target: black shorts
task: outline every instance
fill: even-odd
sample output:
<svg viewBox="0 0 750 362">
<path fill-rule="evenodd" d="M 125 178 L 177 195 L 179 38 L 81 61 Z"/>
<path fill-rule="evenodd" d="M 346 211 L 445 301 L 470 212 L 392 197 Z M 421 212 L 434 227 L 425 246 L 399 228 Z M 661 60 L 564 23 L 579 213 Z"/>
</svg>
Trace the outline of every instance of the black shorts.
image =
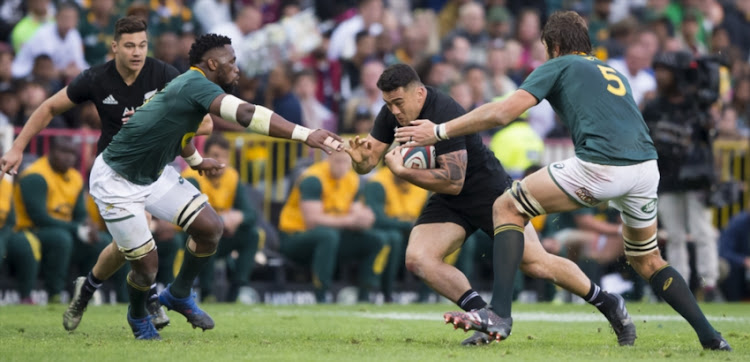
<svg viewBox="0 0 750 362">
<path fill-rule="evenodd" d="M 480 192 L 470 196 L 447 197 L 439 194 L 433 194 L 428 200 L 415 224 L 417 225 L 424 224 L 449 222 L 459 225 L 465 229 L 467 238 L 478 229 L 481 229 L 491 237 L 494 235 L 494 228 L 492 211 L 492 207 L 496 199 L 510 186 L 512 181 L 508 178 L 506 182 L 487 188 L 486 192 Z"/>
</svg>

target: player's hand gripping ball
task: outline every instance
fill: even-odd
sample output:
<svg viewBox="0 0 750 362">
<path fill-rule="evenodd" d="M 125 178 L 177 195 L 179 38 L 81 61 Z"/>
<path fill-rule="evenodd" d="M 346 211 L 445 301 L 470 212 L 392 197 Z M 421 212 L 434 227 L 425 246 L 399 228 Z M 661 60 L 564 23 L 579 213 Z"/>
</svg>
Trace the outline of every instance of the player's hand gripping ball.
<svg viewBox="0 0 750 362">
<path fill-rule="evenodd" d="M 436 167 L 436 155 L 434 146 L 430 145 L 428 146 L 416 146 L 412 147 L 406 146 L 401 149 L 401 153 L 403 157 L 405 167 L 415 169 L 431 169 Z"/>
</svg>

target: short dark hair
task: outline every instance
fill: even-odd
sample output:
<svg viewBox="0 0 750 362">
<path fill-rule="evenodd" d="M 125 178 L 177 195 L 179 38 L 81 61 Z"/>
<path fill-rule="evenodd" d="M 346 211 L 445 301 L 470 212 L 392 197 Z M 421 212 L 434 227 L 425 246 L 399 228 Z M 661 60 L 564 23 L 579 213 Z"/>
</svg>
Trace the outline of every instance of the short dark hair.
<svg viewBox="0 0 750 362">
<path fill-rule="evenodd" d="M 147 23 L 142 17 L 131 15 L 118 19 L 115 25 L 114 41 L 118 41 L 123 34 L 130 34 L 147 31 Z"/>
<path fill-rule="evenodd" d="M 212 146 L 216 146 L 224 150 L 230 150 L 230 144 L 228 140 L 224 136 L 220 134 L 213 134 L 205 141 L 203 150 L 206 154 Z"/>
<path fill-rule="evenodd" d="M 379 78 L 376 86 L 383 92 L 390 92 L 402 87 L 406 87 L 414 83 L 423 84 L 415 70 L 407 64 L 400 63 L 392 65 L 385 69 Z"/>
<path fill-rule="evenodd" d="M 190 66 L 199 64 L 206 53 L 213 49 L 222 47 L 225 45 L 231 45 L 231 39 L 225 36 L 214 34 L 205 34 L 198 37 L 192 45 L 189 51 Z"/>
<path fill-rule="evenodd" d="M 592 46 L 589 36 L 587 24 L 581 16 L 572 11 L 555 11 L 549 18 L 542 31 L 542 40 L 546 43 L 548 55 L 551 59 L 555 48 L 559 46 L 559 55 L 578 53 L 590 54 L 592 50 Z"/>
<path fill-rule="evenodd" d="M 360 40 L 368 36 L 370 36 L 370 34 L 368 30 L 362 30 L 358 32 L 357 32 L 355 36 L 355 44 L 359 44 Z"/>
</svg>

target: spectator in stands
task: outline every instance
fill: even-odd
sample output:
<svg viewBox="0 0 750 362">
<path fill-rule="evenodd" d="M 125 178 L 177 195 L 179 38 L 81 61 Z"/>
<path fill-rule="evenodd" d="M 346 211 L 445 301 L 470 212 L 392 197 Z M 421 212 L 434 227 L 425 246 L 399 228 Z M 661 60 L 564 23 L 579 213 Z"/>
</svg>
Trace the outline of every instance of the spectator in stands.
<svg viewBox="0 0 750 362">
<path fill-rule="evenodd" d="M 296 124 L 302 124 L 302 110 L 300 102 L 296 95 L 292 92 L 293 88 L 293 72 L 292 65 L 288 63 L 281 63 L 271 70 L 268 79 L 267 88 L 264 95 L 265 97 L 263 101 L 257 103 L 263 104 L 289 121 Z"/>
<path fill-rule="evenodd" d="M 91 66 L 104 63 L 109 59 L 111 43 L 114 40 L 115 24 L 119 17 L 115 13 L 115 0 L 91 0 L 89 9 L 83 12 L 81 20 L 78 26 L 78 30 L 83 41 L 85 58 L 86 62 Z"/>
<path fill-rule="evenodd" d="M 14 91 L 10 90 L 0 91 L 0 125 L 5 124 L 15 125 L 21 109 L 20 102 L 18 96 Z"/>
<path fill-rule="evenodd" d="M 26 79 L 25 81 L 37 83 L 43 86 L 47 93 L 48 94 L 54 94 L 64 87 L 60 79 L 60 74 L 55 67 L 52 58 L 46 54 L 41 54 L 34 59 L 34 64 L 30 75 Z"/>
<path fill-rule="evenodd" d="M 77 29 L 78 21 L 78 11 L 75 5 L 68 3 L 63 3 L 59 8 L 55 18 L 55 22 L 46 24 L 39 28 L 31 38 L 19 50 L 12 66 L 13 77 L 20 78 L 30 74 L 33 66 L 34 60 L 38 55 L 46 54 L 52 57 L 56 69 L 62 73 L 65 78 L 71 79 L 88 67 L 84 57 L 82 39 Z"/>
<path fill-rule="evenodd" d="M 394 52 L 395 59 L 399 62 L 415 66 L 425 57 L 429 39 L 428 38 L 428 34 L 426 30 L 415 25 L 413 25 L 404 29 L 402 38 L 400 40 L 401 46 Z"/>
<path fill-rule="evenodd" d="M 532 47 L 536 44 L 540 43 L 541 35 L 541 26 L 540 13 L 532 8 L 527 8 L 519 13 L 517 17 L 516 38 L 521 44 L 523 51 L 521 57 L 521 64 L 527 75 L 534 68 L 531 66 L 532 60 L 531 55 Z"/>
<path fill-rule="evenodd" d="M 656 81 L 653 75 L 648 71 L 651 65 L 654 54 L 650 54 L 648 50 L 640 41 L 633 41 L 626 49 L 624 59 L 612 59 L 611 57 L 607 63 L 625 77 L 631 88 L 634 100 L 639 107 L 643 107 L 643 101 L 645 95 L 656 90 Z"/>
<path fill-rule="evenodd" d="M 525 171 L 534 165 L 542 164 L 542 157 L 544 150 L 544 141 L 528 123 L 529 111 L 520 114 L 519 118 L 513 121 L 496 132 L 492 137 L 489 146 L 490 149 L 503 166 L 508 175 L 514 179 L 520 180 L 524 175 Z M 493 101 L 499 101 L 505 98 L 505 96 L 493 98 Z"/>
<path fill-rule="evenodd" d="M 312 276 L 317 302 L 328 302 L 326 295 L 331 286 L 335 269 L 344 262 L 356 261 L 359 266 L 359 301 L 368 301 L 369 290 L 376 287 L 387 258 L 386 242 L 379 233 L 374 232 L 371 228 L 376 220 L 372 210 L 357 200 L 360 183 L 359 176 L 351 169 L 351 161 L 347 154 L 341 152 L 330 155 L 328 159 L 314 164 L 304 172 L 295 184 L 281 212 L 279 226 L 281 242 L 280 249 L 282 254 L 296 262 L 312 265 Z"/>
<path fill-rule="evenodd" d="M 354 55 L 356 46 L 355 41 L 356 34 L 362 30 L 366 30 L 374 36 L 379 35 L 383 30 L 381 23 L 383 15 L 383 0 L 358 0 L 358 14 L 344 21 L 336 27 L 331 36 L 331 42 L 327 54 L 328 58 L 334 60 L 346 59 L 350 58 Z"/>
<path fill-rule="evenodd" d="M 504 48 L 491 47 L 488 51 L 488 57 L 487 64 L 490 80 L 491 91 L 494 96 L 502 96 L 509 94 L 517 89 L 517 84 L 507 76 L 509 65 L 509 58 L 507 50 Z"/>
<path fill-rule="evenodd" d="M 438 14 L 438 20 L 440 33 L 440 37 L 443 38 L 455 28 L 458 22 L 459 14 L 459 10 L 461 6 L 467 3 L 471 2 L 471 0 L 448 0 L 440 10 Z"/>
<path fill-rule="evenodd" d="M 448 64 L 452 66 L 457 72 L 462 70 L 469 64 L 470 48 L 470 44 L 466 37 L 459 35 L 452 35 L 445 38 L 441 43 L 442 56 Z"/>
<path fill-rule="evenodd" d="M 609 37 L 609 21 L 611 10 L 613 0 L 594 0 L 593 5 L 592 12 L 588 18 L 588 26 L 589 36 L 595 53 L 599 51 L 598 49 Z"/>
<path fill-rule="evenodd" d="M 350 58 L 341 60 L 342 73 L 341 82 L 341 96 L 346 99 L 350 97 L 353 91 L 360 85 L 361 77 L 361 70 L 365 62 L 370 59 L 375 55 L 375 37 L 371 35 L 368 31 L 364 30 L 357 33 L 355 38 L 356 44 L 356 49 L 354 55 Z"/>
<path fill-rule="evenodd" d="M 173 32 L 164 32 L 157 38 L 157 45 L 154 50 L 155 52 L 155 58 L 173 66 L 181 73 L 187 71 L 189 67 L 189 59 L 181 54 L 180 43 L 180 38 Z"/>
<path fill-rule="evenodd" d="M 546 218 L 543 230 L 542 244 L 548 251 L 566 256 L 580 265 L 581 269 L 596 283 L 601 276 L 603 266 L 613 261 L 623 254 L 621 229 L 619 215 L 604 208 L 587 208 L 550 215 Z M 583 261 L 590 260 L 597 264 L 592 267 L 584 267 Z"/>
<path fill-rule="evenodd" d="M 259 235 L 256 226 L 257 215 L 251 204 L 245 189 L 240 179 L 237 170 L 231 167 L 227 167 L 212 175 L 199 175 L 197 171 L 187 168 L 181 175 L 208 196 L 209 202 L 222 220 L 224 227 L 224 234 L 220 240 L 218 249 L 206 266 L 200 273 L 199 278 L 202 300 L 217 300 L 213 290 L 215 263 L 218 258 L 225 258 L 229 271 L 230 286 L 225 301 L 230 302 L 235 302 L 240 288 L 248 283 L 254 264 L 255 255 L 258 249 Z M 229 164 L 230 145 L 228 140 L 220 135 L 213 135 L 206 140 L 204 147 L 204 155 L 214 159 L 223 164 Z"/>
<path fill-rule="evenodd" d="M 20 105 L 20 112 L 15 120 L 14 125 L 20 127 L 24 125 L 34 111 L 48 98 L 49 94 L 44 87 L 38 83 L 30 82 L 22 85 L 18 90 Z M 54 116 L 50 123 L 50 128 L 66 128 L 67 125 L 62 117 L 58 116 Z"/>
<path fill-rule="evenodd" d="M 487 15 L 487 33 L 490 39 L 490 41 L 493 47 L 497 47 L 501 46 L 505 39 L 511 38 L 512 28 L 512 17 L 505 7 L 501 5 L 495 5 L 490 8 Z"/>
<path fill-rule="evenodd" d="M 415 68 L 419 74 L 420 78 L 425 79 L 425 84 L 443 90 L 448 89 L 452 83 L 457 81 L 459 77 L 458 71 L 455 67 L 448 63 L 444 57 L 439 55 L 434 55 L 424 61 Z"/>
<path fill-rule="evenodd" d="M 375 222 L 373 226 L 375 231 L 382 234 L 390 250 L 387 263 L 382 278 L 382 291 L 386 302 L 392 302 L 395 281 L 398 273 L 404 266 L 404 258 L 407 238 L 428 197 L 428 191 L 395 176 L 388 167 L 381 167 L 366 183 L 364 189 L 364 199 L 368 207 L 372 209 L 375 215 Z"/>
<path fill-rule="evenodd" d="M 459 35 L 467 39 L 470 44 L 468 58 L 468 62 L 484 65 L 487 58 L 486 53 L 486 49 L 489 44 L 490 39 L 486 29 L 486 23 L 484 7 L 476 2 L 467 2 L 459 7 L 459 16 L 457 26 L 448 36 Z"/>
<path fill-rule="evenodd" d="M 733 5 L 731 1 L 726 2 L 724 21 L 721 26 L 727 30 L 731 43 L 739 48 L 742 53 L 742 59 L 747 59 L 750 52 L 750 37 L 746 36 L 750 33 L 750 1 L 746 0 L 735 0 Z"/>
<path fill-rule="evenodd" d="M 173 282 L 179 269 L 179 265 L 175 269 L 175 263 L 178 256 L 181 261 L 184 256 L 184 248 L 186 241 L 184 233 L 179 232 L 179 229 L 169 221 L 153 218 L 151 224 L 151 229 L 156 243 L 159 262 L 158 270 L 155 281 L 156 283 L 160 283 L 165 286 Z"/>
<path fill-rule="evenodd" d="M 16 220 L 14 208 L 12 203 L 13 193 L 13 181 L 6 178 L 0 181 L 0 266 L 5 258 L 16 276 L 20 300 L 20 304 L 35 304 L 31 297 L 31 292 L 37 277 L 38 263 L 41 258 L 41 253 L 38 240 L 32 235 L 22 232 L 14 232 Z"/>
<path fill-rule="evenodd" d="M 706 45 L 701 42 L 700 35 L 701 35 L 700 14 L 697 10 L 693 9 L 686 12 L 683 17 L 679 33 L 677 37 L 681 44 L 683 50 L 689 51 L 695 55 L 699 55 L 707 53 Z"/>
<path fill-rule="evenodd" d="M 721 234 L 719 243 L 720 255 L 723 260 L 729 264 L 729 272 L 727 277 L 722 284 L 722 289 L 727 301 L 739 301 L 750 297 L 750 215 L 749 211 L 743 211 L 733 217 Z"/>
<path fill-rule="evenodd" d="M 232 42 L 232 46 L 236 49 L 235 54 L 237 58 L 237 63 L 240 68 L 243 69 L 244 50 L 243 41 L 249 34 L 261 28 L 263 22 L 261 13 L 255 6 L 245 6 L 239 10 L 233 22 L 228 22 L 217 24 L 207 32 L 228 36 Z"/>
<path fill-rule="evenodd" d="M 13 53 L 9 46 L 3 45 L 5 44 L 0 44 L 0 92 L 5 91 L 12 89 L 13 85 L 13 79 L 11 69 L 14 57 Z"/>
<path fill-rule="evenodd" d="M 337 132 L 337 122 L 336 115 L 316 98 L 316 87 L 318 83 L 314 70 L 306 69 L 296 74 L 295 79 L 294 92 L 300 102 L 302 110 L 302 124 L 307 127 L 313 129 L 325 129 L 333 132 Z"/>
<path fill-rule="evenodd" d="M 28 7 L 28 12 L 15 26 L 12 31 L 11 36 L 12 45 L 15 52 L 19 52 L 21 48 L 36 32 L 41 26 L 54 21 L 50 0 L 28 0 L 26 3 Z"/>
<path fill-rule="evenodd" d="M 711 53 L 716 54 L 714 53 L 724 52 L 728 51 L 732 45 L 730 41 L 728 32 L 726 28 L 722 27 L 717 27 L 713 29 L 709 45 L 709 49 Z"/>
<path fill-rule="evenodd" d="M 317 81 L 316 90 L 316 96 L 321 103 L 336 114 L 338 114 L 341 100 L 341 82 L 342 72 L 340 60 L 336 59 L 331 60 L 327 58 L 327 53 L 330 43 L 330 32 L 323 32 L 320 45 L 312 51 L 309 56 L 305 57 L 301 61 L 304 66 L 311 69 L 315 72 Z"/>
<path fill-rule="evenodd" d="M 26 239 L 40 247 L 42 256 L 40 265 L 45 279 L 45 288 L 51 301 L 55 303 L 60 303 L 60 293 L 64 287 L 69 267 L 73 261 L 81 265 L 82 270 L 89 270 L 95 263 L 98 255 L 108 244 L 100 235 L 87 217 L 84 196 L 82 175 L 74 167 L 78 157 L 78 146 L 71 138 L 58 136 L 51 139 L 49 155 L 40 158 L 21 173 L 14 194 L 14 199 L 17 219 L 15 228 L 24 232 Z M 35 268 L 28 268 L 27 274 L 19 274 L 18 279 L 22 289 L 30 290 L 36 278 Z"/>
<path fill-rule="evenodd" d="M 152 34 L 157 36 L 164 32 L 174 32 L 180 34 L 189 33 L 194 34 L 199 32 L 198 25 L 199 25 L 193 16 L 191 9 L 181 0 L 154 0 L 149 2 L 150 7 L 148 23 L 148 27 Z"/>
<path fill-rule="evenodd" d="M 750 76 L 746 76 L 739 79 L 735 79 L 735 83 L 733 93 L 731 104 L 736 111 L 737 115 L 737 129 L 741 132 L 746 134 L 750 133 Z"/>
<path fill-rule="evenodd" d="M 489 93 L 490 88 L 487 75 L 485 68 L 477 64 L 470 64 L 464 69 L 462 78 L 465 79 L 471 90 L 472 102 L 471 107 L 465 110 L 469 111 L 484 104 L 494 96 Z"/>
<path fill-rule="evenodd" d="M 213 29 L 217 26 L 231 22 L 231 9 L 233 1 L 231 0 L 195 0 L 193 7 L 193 11 L 197 20 L 204 31 L 208 29 Z"/>
<path fill-rule="evenodd" d="M 351 97 L 346 104 L 344 113 L 340 119 L 339 131 L 344 133 L 353 132 L 354 128 L 355 115 L 360 107 L 366 108 L 370 114 L 378 114 L 380 110 L 385 104 L 382 98 L 380 90 L 377 87 L 377 80 L 385 68 L 383 63 L 379 60 L 375 59 L 371 59 L 362 66 L 360 85 L 353 93 Z"/>
<path fill-rule="evenodd" d="M 455 82 L 450 86 L 449 91 L 451 97 L 465 110 L 471 110 L 473 101 L 471 91 L 471 87 L 464 80 L 459 82 Z"/>
<path fill-rule="evenodd" d="M 690 268 L 687 248 L 688 234 L 696 246 L 697 270 L 702 280 L 702 288 L 707 300 L 719 298 L 717 284 L 719 274 L 717 237 L 711 222 L 711 210 L 707 204 L 707 193 L 715 182 L 712 146 L 713 120 L 711 114 L 705 109 L 701 109 L 691 95 L 687 93 L 685 73 L 693 57 L 689 52 L 671 52 L 658 55 L 654 60 L 654 67 L 658 89 L 656 98 L 646 104 L 643 110 L 643 117 L 650 130 L 658 154 L 659 182 L 658 216 L 662 226 L 668 233 L 667 260 L 686 280 L 690 280 Z"/>
<path fill-rule="evenodd" d="M 87 216 L 91 222 L 92 234 L 96 234 L 98 238 L 98 244 L 107 245 L 112 242 L 112 236 L 108 231 L 105 223 L 100 214 L 93 198 L 90 194 L 86 193 L 85 198 Z M 118 269 L 113 275 L 107 277 L 107 282 L 111 283 L 112 287 L 116 294 L 116 301 L 119 303 L 127 303 L 129 299 L 128 294 L 126 278 L 130 269 L 129 265 Z M 96 259 L 96 255 L 87 255 L 82 258 L 73 257 L 74 260 L 78 259 L 80 267 L 82 271 L 89 270 L 95 263 Z"/>
</svg>

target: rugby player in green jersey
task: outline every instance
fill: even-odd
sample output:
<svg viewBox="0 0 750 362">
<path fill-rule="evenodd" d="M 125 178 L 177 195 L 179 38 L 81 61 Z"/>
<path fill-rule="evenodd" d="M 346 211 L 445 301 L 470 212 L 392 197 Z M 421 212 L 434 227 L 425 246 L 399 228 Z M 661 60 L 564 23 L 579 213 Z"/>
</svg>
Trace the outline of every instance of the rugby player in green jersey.
<svg viewBox="0 0 750 362">
<path fill-rule="evenodd" d="M 568 11 L 551 14 L 543 30 L 542 39 L 550 59 L 531 73 L 516 92 L 505 100 L 487 104 L 449 122 L 436 125 L 428 120 L 416 120 L 411 126 L 396 129 L 396 141 L 425 145 L 507 124 L 543 99 L 547 99 L 572 135 L 576 157 L 556 162 L 512 185 L 493 205 L 493 219 L 495 228 L 493 297 L 490 307 L 474 311 L 445 313 L 445 320 L 461 327 L 485 332 L 498 340 L 508 338 L 512 328 L 511 308 L 513 280 L 522 257 L 524 245 L 523 227 L 531 218 L 542 214 L 569 211 L 584 207 L 592 207 L 604 202 L 619 210 L 624 223 L 623 234 L 626 258 L 638 273 L 650 283 L 655 293 L 669 304 L 691 324 L 705 349 L 731 350 L 729 344 L 710 324 L 700 309 L 685 280 L 661 257 L 657 243 L 657 188 L 659 180 L 656 151 L 645 123 L 633 99 L 631 89 L 625 78 L 605 63 L 590 55 L 592 49 L 585 20 L 575 13 Z M 596 296 L 590 293 L 587 300 Z"/>
<path fill-rule="evenodd" d="M 191 288 L 193 281 L 216 250 L 223 231 L 221 219 L 207 202 L 207 198 L 190 183 L 185 181 L 174 168 L 167 165 L 180 154 L 191 167 L 201 173 L 214 173 L 226 166 L 210 158 L 202 158 L 193 144 L 192 139 L 206 114 L 210 113 L 240 124 L 257 133 L 301 141 L 311 147 L 323 149 L 328 153 L 341 150 L 341 138 L 325 130 L 311 130 L 288 121 L 264 107 L 250 104 L 226 93 L 237 83 L 240 76 L 230 38 L 208 33 L 198 38 L 190 49 L 191 69 L 173 80 L 162 90 L 137 110 L 94 163 L 90 178 L 90 191 L 109 230 L 132 269 L 127 278 L 130 303 L 127 318 L 136 339 L 161 339 L 146 308 L 146 300 L 158 268 L 156 247 L 145 217 L 146 210 L 159 219 L 171 221 L 189 234 L 184 261 L 176 279 L 158 297 L 163 306 L 183 314 L 194 328 L 213 329 L 214 321 L 196 305 Z M 15 174 L 19 165 L 4 159 L 0 166 L 3 173 Z"/>
</svg>

